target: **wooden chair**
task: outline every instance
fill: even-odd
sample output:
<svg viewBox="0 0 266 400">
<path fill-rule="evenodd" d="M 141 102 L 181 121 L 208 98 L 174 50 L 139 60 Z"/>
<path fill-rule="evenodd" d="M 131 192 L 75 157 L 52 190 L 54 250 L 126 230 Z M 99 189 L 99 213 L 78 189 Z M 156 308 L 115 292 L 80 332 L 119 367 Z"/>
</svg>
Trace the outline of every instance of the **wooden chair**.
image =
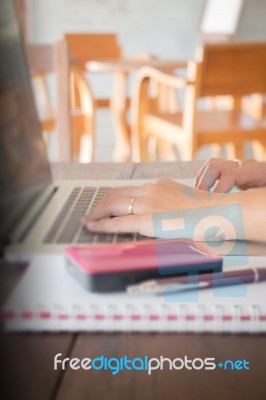
<svg viewBox="0 0 266 400">
<path fill-rule="evenodd" d="M 58 135 L 59 147 L 59 161 L 67 161 L 79 158 L 81 140 L 84 135 L 87 135 L 89 139 L 87 145 L 87 161 L 93 161 L 94 133 L 94 105 L 92 93 L 87 83 L 83 83 L 83 77 L 76 72 L 70 71 L 70 60 L 69 56 L 68 45 L 65 40 L 60 40 L 54 45 L 26 45 L 26 51 L 31 75 L 35 92 L 36 101 L 42 129 L 45 134 L 56 131 Z M 54 75 L 56 83 L 56 94 L 54 97 L 53 86 L 49 81 Z"/>
<path fill-rule="evenodd" d="M 95 159 L 95 100 L 90 85 L 80 71 L 71 69 L 70 78 L 71 111 L 72 123 L 72 138 L 73 136 L 72 146 L 74 158 L 79 157 L 79 160 L 83 162 L 93 162 Z"/>
<path fill-rule="evenodd" d="M 160 150 L 158 145 L 151 155 L 149 148 L 151 140 L 177 146 L 181 159 L 188 160 L 192 159 L 200 147 L 204 145 L 216 144 L 220 145 L 230 143 L 233 147 L 235 157 L 243 157 L 243 144 L 248 141 L 257 140 L 266 148 L 266 123 L 262 120 L 256 120 L 242 111 L 242 98 L 253 93 L 266 94 L 266 76 L 265 72 L 266 58 L 266 42 L 260 43 L 240 43 L 206 44 L 202 47 L 197 60 L 188 63 L 187 77 L 171 75 L 152 68 L 145 68 L 139 71 L 135 90 L 133 114 L 133 148 L 135 161 L 148 160 L 157 156 L 156 152 Z M 182 110 L 176 112 L 162 111 L 160 105 L 163 101 L 158 96 L 152 97 L 150 87 L 154 82 L 184 91 L 184 102 Z M 224 110 L 202 110 L 202 100 L 206 97 L 224 96 L 225 95 L 233 96 L 233 108 Z"/>
<path fill-rule="evenodd" d="M 29 66 L 35 92 L 36 101 L 40 120 L 43 131 L 46 133 L 57 130 L 59 143 L 59 161 L 69 161 L 72 157 L 72 131 L 70 113 L 70 86 L 69 84 L 70 74 L 68 48 L 66 41 L 59 41 L 54 45 L 26 45 L 26 52 Z M 47 81 L 47 77 L 53 74 L 56 76 L 56 100 L 55 108 L 51 99 L 52 95 L 49 90 L 49 85 Z"/>
<path fill-rule="evenodd" d="M 110 60 L 114 61 L 122 58 L 122 51 L 117 39 L 116 33 L 64 33 L 64 39 L 68 42 L 71 56 L 71 70 L 74 76 L 79 76 L 83 81 L 84 94 L 86 83 L 88 80 L 88 70 L 86 66 L 87 62 L 95 60 L 99 61 L 104 60 Z M 113 122 L 115 127 L 116 145 L 113 156 L 116 161 L 122 161 L 127 160 L 130 156 L 130 152 L 127 146 L 128 139 L 130 136 L 130 127 L 126 118 L 130 104 L 130 99 L 127 94 L 128 88 L 128 74 L 126 71 L 116 72 L 112 72 L 114 79 L 112 92 L 109 97 L 103 98 L 94 98 L 94 103 L 95 109 L 105 107 L 111 107 Z M 135 55 L 131 58 L 135 60 L 152 60 L 154 56 L 146 53 Z M 73 127 L 75 131 L 79 131 L 79 127 L 74 122 Z M 73 80 L 72 90 L 75 92 L 75 80 Z M 84 102 L 81 96 L 77 96 L 74 92 L 74 97 L 78 97 Z"/>
<path fill-rule="evenodd" d="M 86 63 L 91 60 L 106 60 L 111 59 L 115 60 L 121 58 L 121 48 L 117 41 L 117 36 L 113 33 L 99 33 L 95 34 L 89 33 L 64 33 L 64 39 L 68 42 L 72 63 L 72 70 L 80 72 L 78 74 L 85 76 L 86 72 Z M 110 98 L 102 98 L 100 99 L 94 99 L 96 107 L 109 107 L 110 103 Z"/>
</svg>

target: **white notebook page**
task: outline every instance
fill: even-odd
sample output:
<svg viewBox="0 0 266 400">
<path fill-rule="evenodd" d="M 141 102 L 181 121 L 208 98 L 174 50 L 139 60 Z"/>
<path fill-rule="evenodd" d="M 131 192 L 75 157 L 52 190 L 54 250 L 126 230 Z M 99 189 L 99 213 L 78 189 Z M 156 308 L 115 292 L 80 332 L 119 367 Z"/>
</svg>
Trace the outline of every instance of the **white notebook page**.
<svg viewBox="0 0 266 400">
<path fill-rule="evenodd" d="M 31 264 L 5 305 L 2 315 L 6 318 L 5 324 L 6 330 L 31 331 L 193 331 L 227 331 L 266 332 L 266 282 L 191 292 L 186 299 L 175 294 L 168 297 L 164 295 L 132 295 L 124 293 L 98 294 L 92 294 L 83 289 L 66 271 L 64 265 L 64 257 L 60 255 L 41 255 L 33 257 Z M 250 263 L 254 266 L 264 266 L 266 262 L 266 256 L 249 257 Z"/>
</svg>

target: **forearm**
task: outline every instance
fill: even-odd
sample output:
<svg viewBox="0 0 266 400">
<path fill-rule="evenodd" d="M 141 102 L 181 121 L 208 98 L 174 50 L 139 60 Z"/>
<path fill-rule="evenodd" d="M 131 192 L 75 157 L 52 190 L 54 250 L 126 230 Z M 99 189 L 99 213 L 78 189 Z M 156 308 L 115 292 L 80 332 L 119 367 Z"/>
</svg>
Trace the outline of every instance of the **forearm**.
<svg viewBox="0 0 266 400">
<path fill-rule="evenodd" d="M 212 205 L 216 204 L 222 207 L 228 208 L 227 214 L 228 216 L 228 221 L 231 222 L 235 229 L 236 239 L 260 241 L 266 241 L 266 188 L 258 188 L 244 191 L 240 191 L 232 194 L 225 194 L 224 197 L 220 195 L 216 196 L 216 193 L 213 193 L 213 198 Z M 220 226 L 220 228 L 225 230 L 226 235 L 226 239 L 234 239 L 234 232 L 228 230 L 228 224 L 225 223 L 225 226 Z"/>
<path fill-rule="evenodd" d="M 240 193 L 241 201 L 243 212 L 244 226 L 246 239 L 249 240 L 262 241 L 266 242 L 266 188 L 258 188 L 256 189 L 251 189 Z"/>
</svg>

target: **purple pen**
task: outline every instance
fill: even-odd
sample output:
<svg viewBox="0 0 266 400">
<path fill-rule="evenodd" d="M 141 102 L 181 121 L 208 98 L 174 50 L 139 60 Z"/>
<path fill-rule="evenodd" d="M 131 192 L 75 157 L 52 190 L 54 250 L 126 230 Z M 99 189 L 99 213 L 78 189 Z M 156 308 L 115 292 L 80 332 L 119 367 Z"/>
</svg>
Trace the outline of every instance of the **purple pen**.
<svg viewBox="0 0 266 400">
<path fill-rule="evenodd" d="M 254 283 L 266 280 L 266 268 L 249 268 L 247 269 L 241 269 L 230 271 L 215 273 L 193 275 L 187 276 L 163 278 L 152 280 L 148 280 L 135 285 L 132 285 L 127 288 L 127 292 L 132 293 L 161 293 L 165 291 L 177 291 L 203 289 L 214 287 L 230 286 L 245 283 L 245 284 Z"/>
</svg>

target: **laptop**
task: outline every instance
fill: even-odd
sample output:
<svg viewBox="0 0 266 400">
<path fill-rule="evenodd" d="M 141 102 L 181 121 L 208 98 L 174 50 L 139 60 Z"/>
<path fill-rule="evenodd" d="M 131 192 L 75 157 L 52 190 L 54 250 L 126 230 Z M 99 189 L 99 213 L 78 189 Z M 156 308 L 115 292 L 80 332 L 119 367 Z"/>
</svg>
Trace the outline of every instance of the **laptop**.
<svg viewBox="0 0 266 400">
<path fill-rule="evenodd" d="M 144 183 L 148 181 L 125 180 L 87 181 L 75 181 L 53 182 L 45 144 L 39 123 L 28 70 L 12 1 L 4 0 L 0 2 L 0 105 L 1 109 L 0 122 L 0 249 L 7 257 L 15 259 L 27 259 L 31 254 L 61 253 L 66 246 L 73 244 L 82 246 L 88 244 L 126 242 L 147 239 L 136 233 L 123 234 L 95 233 L 87 231 L 80 223 L 82 216 L 87 213 L 101 201 L 111 187 Z M 248 247 L 248 254 L 265 254 L 265 244 L 260 245 L 251 243 Z M 235 246 L 235 255 L 243 254 L 243 245 L 240 241 L 240 247 Z M 192 180 L 182 180 L 183 183 L 193 185 Z M 228 243 L 231 255 L 231 243 Z"/>
<path fill-rule="evenodd" d="M 137 235 L 118 235 L 96 234 L 89 232 L 80 225 L 81 218 L 104 197 L 111 186 L 125 184 L 129 182 L 92 181 L 73 181 L 58 183 L 53 183 L 45 145 L 37 115 L 31 84 L 17 22 L 12 2 L 8 0 L 0 2 L 1 27 L 0 58 L 1 56 L 0 77 L 1 92 L 0 147 L 1 172 L 0 178 L 1 196 L 0 200 L 1 212 L 1 221 L 0 236 L 2 248 L 7 245 L 7 252 L 16 254 L 28 252 L 59 252 L 69 243 L 82 244 L 131 240 L 135 240 Z"/>
<path fill-rule="evenodd" d="M 0 180 L 1 194 L 0 198 L 1 220 L 0 235 L 1 247 L 8 256 L 30 255 L 36 253 L 52 253 L 61 252 L 68 244 L 83 245 L 90 243 L 107 243 L 139 240 L 145 237 L 134 233 L 126 234 L 110 234 L 89 232 L 80 223 L 81 219 L 89 210 L 100 202 L 110 188 L 114 186 L 137 184 L 141 181 L 74 181 L 52 182 L 52 178 L 45 145 L 39 123 L 28 71 L 14 11 L 11 1 L 1 1 L 0 6 L 1 31 L 0 54 L 1 63 L 0 70 L 1 99 L 0 138 L 0 161 L 1 165 Z"/>
</svg>

